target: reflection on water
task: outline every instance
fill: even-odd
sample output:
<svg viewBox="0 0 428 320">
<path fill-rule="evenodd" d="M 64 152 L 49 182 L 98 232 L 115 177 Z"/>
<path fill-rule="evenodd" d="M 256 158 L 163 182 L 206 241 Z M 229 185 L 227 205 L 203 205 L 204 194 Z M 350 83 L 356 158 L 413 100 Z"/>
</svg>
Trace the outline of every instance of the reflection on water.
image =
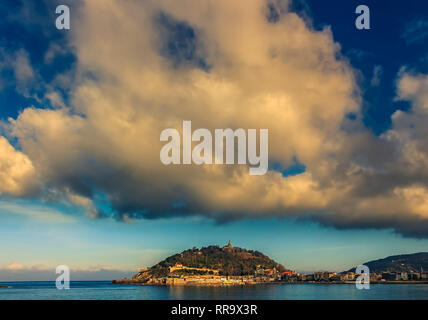
<svg viewBox="0 0 428 320">
<path fill-rule="evenodd" d="M 54 282 L 0 282 L 0 286 L 6 286 L 10 288 L 0 288 L 0 300 L 11 299 L 74 299 L 119 300 L 153 300 L 181 299 L 185 300 L 206 299 L 220 300 L 229 299 L 257 300 L 261 299 L 278 300 L 295 299 L 299 300 L 338 299 L 368 299 L 372 300 L 381 299 L 428 299 L 428 285 L 388 284 L 371 285 L 370 290 L 359 290 L 352 284 L 271 284 L 243 287 L 178 287 L 119 285 L 113 285 L 109 282 L 101 282 L 71 282 L 71 290 L 57 290 Z"/>
</svg>

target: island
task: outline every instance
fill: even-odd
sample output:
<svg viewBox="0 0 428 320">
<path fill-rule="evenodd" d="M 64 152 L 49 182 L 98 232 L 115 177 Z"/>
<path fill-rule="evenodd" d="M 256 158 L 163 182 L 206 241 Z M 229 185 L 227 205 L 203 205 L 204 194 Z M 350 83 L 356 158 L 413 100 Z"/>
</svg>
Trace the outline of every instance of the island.
<svg viewBox="0 0 428 320">
<path fill-rule="evenodd" d="M 276 281 L 280 281 L 284 274 L 291 274 L 293 271 L 287 269 L 259 251 L 248 250 L 237 247 L 233 247 L 230 241 L 225 247 L 214 246 L 216 245 L 200 248 L 193 248 L 174 255 L 149 268 L 140 269 L 139 272 L 129 279 L 113 280 L 113 284 L 165 285 L 208 286 L 251 285 Z"/>
<path fill-rule="evenodd" d="M 287 284 L 285 283 L 354 284 L 359 274 L 355 273 L 355 268 L 342 272 L 320 271 L 309 274 L 297 272 L 286 268 L 261 252 L 232 246 L 231 241 L 226 245 L 222 247 L 214 245 L 199 249 L 195 247 L 171 256 L 149 268 L 142 268 L 135 275 L 128 279 L 113 280 L 113 284 L 154 285 L 179 286 L 240 286 L 278 283 Z M 370 283 L 392 283 L 396 284 L 407 283 L 428 284 L 428 272 L 423 270 L 428 270 L 428 252 L 419 253 L 389 257 L 364 263 L 370 268 Z"/>
</svg>

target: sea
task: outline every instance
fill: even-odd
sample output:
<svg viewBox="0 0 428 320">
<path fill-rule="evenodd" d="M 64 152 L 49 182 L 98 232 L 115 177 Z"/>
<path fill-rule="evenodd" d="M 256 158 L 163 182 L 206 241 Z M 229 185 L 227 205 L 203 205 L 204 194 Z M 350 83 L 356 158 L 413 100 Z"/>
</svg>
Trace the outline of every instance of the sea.
<svg viewBox="0 0 428 320">
<path fill-rule="evenodd" d="M 0 282 L 0 286 L 6 286 L 6 288 L 0 288 L 0 300 L 200 300 L 295 300 L 420 300 L 428 300 L 428 284 L 370 284 L 370 289 L 358 290 L 354 284 L 268 284 L 240 287 L 197 287 L 117 285 L 113 284 L 109 281 L 71 281 L 69 290 L 58 290 L 53 282 Z"/>
</svg>

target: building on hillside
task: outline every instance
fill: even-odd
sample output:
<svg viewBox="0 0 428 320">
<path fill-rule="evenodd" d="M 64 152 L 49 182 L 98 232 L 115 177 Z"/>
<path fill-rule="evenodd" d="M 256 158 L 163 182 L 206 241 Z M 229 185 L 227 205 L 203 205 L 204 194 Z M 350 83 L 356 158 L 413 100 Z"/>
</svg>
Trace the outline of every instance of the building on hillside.
<svg viewBox="0 0 428 320">
<path fill-rule="evenodd" d="M 314 280 L 317 281 L 330 281 L 328 280 L 336 274 L 337 273 L 325 272 L 315 272 L 314 275 Z"/>
<path fill-rule="evenodd" d="M 265 270 L 259 265 L 257 265 L 256 268 L 255 272 L 255 276 L 261 276 L 265 275 Z"/>
<path fill-rule="evenodd" d="M 392 272 L 383 272 L 382 275 L 382 279 L 389 281 L 392 281 L 401 280 L 401 275 L 400 273 Z"/>
<path fill-rule="evenodd" d="M 423 270 L 423 269 L 421 266 L 420 273 L 420 277 L 419 275 L 420 280 L 428 280 L 428 272 Z"/>
<path fill-rule="evenodd" d="M 337 274 L 337 273 L 335 274 L 328 279 L 331 281 L 342 281 L 342 276 L 344 275 L 340 274 Z"/>
<path fill-rule="evenodd" d="M 381 280 L 382 279 L 382 275 L 380 274 L 374 273 L 370 273 L 370 281 L 372 282 L 376 282 Z"/>
<path fill-rule="evenodd" d="M 408 273 L 408 276 L 409 280 L 413 280 L 413 281 L 422 279 L 420 277 L 420 273 L 414 272 L 410 272 L 412 273 Z"/>
<path fill-rule="evenodd" d="M 169 273 L 173 273 L 174 271 L 187 270 L 185 271 L 196 272 L 200 272 L 204 273 L 213 274 L 214 275 L 219 274 L 219 270 L 206 268 L 188 267 L 183 265 L 179 263 L 177 263 L 173 266 L 170 266 L 169 269 Z"/>
<path fill-rule="evenodd" d="M 289 270 L 290 271 L 285 271 L 281 273 L 281 280 L 290 280 L 293 274 L 293 271 Z"/>
<path fill-rule="evenodd" d="M 351 281 L 355 280 L 355 276 L 356 276 L 354 272 L 346 272 L 344 275 L 343 280 L 346 281 Z"/>
<path fill-rule="evenodd" d="M 305 277 L 305 281 L 314 281 L 314 274 L 306 274 Z"/>
<path fill-rule="evenodd" d="M 401 272 L 400 274 L 399 272 L 400 278 L 397 280 L 407 281 L 408 279 L 408 273 L 406 272 Z"/>
<path fill-rule="evenodd" d="M 232 247 L 231 242 L 229 239 L 228 245 L 224 246 L 222 249 L 226 250 L 230 250 L 233 249 L 233 245 Z"/>
<path fill-rule="evenodd" d="M 265 269 L 264 271 L 265 275 L 272 276 L 276 274 L 277 273 L 277 269 L 275 267 L 271 269 Z"/>
</svg>

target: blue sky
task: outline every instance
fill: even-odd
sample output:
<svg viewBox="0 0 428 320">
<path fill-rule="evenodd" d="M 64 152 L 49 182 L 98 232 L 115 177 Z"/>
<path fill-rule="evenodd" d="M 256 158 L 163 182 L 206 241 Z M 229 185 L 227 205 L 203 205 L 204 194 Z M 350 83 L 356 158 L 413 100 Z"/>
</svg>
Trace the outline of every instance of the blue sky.
<svg viewBox="0 0 428 320">
<path fill-rule="evenodd" d="M 340 230 L 320 226 L 310 222 L 301 222 L 282 220 L 252 220 L 222 224 L 198 218 L 184 218 L 137 221 L 131 224 L 119 223 L 111 219 L 93 220 L 77 215 L 55 212 L 59 209 L 41 206 L 45 212 L 45 216 L 21 213 L 27 210 L 34 212 L 36 203 L 19 203 L 14 211 L 10 210 L 2 200 L 0 206 L 4 213 L 1 218 L 1 244 L 8 243 L 2 249 L 2 263 L 19 262 L 24 265 L 52 265 L 65 264 L 77 269 L 101 268 L 107 266 L 115 270 L 126 270 L 127 274 L 136 268 L 150 266 L 167 256 L 194 246 L 200 247 L 215 244 L 222 245 L 230 239 L 235 246 L 260 250 L 291 268 L 302 271 L 331 270 L 342 271 L 363 262 L 385 256 L 411 252 L 426 251 L 427 241 L 404 238 L 388 230 Z"/>
<path fill-rule="evenodd" d="M 200 247 L 214 244 L 223 245 L 230 239 L 233 245 L 262 251 L 287 267 L 300 271 L 331 270 L 342 271 L 363 262 L 395 254 L 428 251 L 428 238 L 403 237 L 391 227 L 367 227 L 363 229 L 324 224 L 308 219 L 259 217 L 220 223 L 213 219 L 197 215 L 147 218 L 124 222 L 114 217 L 116 208 L 113 194 L 110 203 L 103 198 L 108 196 L 94 188 L 90 193 L 97 208 L 108 217 L 93 219 L 85 215 L 81 206 L 51 200 L 43 196 L 15 197 L 5 194 L 0 196 L 0 280 L 21 279 L 25 270 L 27 280 L 52 277 L 47 271 L 60 264 L 69 265 L 83 279 L 91 278 L 96 279 L 130 274 L 139 267 L 149 266 L 173 253 L 195 246 Z M 397 83 L 400 71 L 404 67 L 417 73 L 428 74 L 428 3 L 416 0 L 400 1 L 374 1 L 295 0 L 292 8 L 318 31 L 329 26 L 344 58 L 348 60 L 355 72 L 362 97 L 361 116 L 364 127 L 378 136 L 391 128 L 391 116 L 398 110 L 408 111 L 410 107 L 407 101 L 397 101 Z M 16 119 L 25 108 L 55 109 L 54 102 L 46 97 L 47 92 L 57 92 L 64 103 L 68 103 L 79 59 L 67 32 L 54 29 L 55 1 L 1 1 L 0 10 L 4 18 L 0 23 L 0 121 L 7 122 L 9 118 Z M 210 72 L 211 65 L 197 49 L 198 34 L 185 24 L 169 22 L 167 16 L 162 16 L 161 20 L 170 37 L 160 53 L 172 62 L 172 68 L 180 68 L 183 63 Z M 355 7 L 359 4 L 367 4 L 371 11 L 371 29 L 359 31 L 355 27 Z M 30 82 L 21 80 L 10 62 L 18 58 L 26 60 L 34 73 Z M 284 177 L 305 173 L 306 167 L 295 157 L 289 166 L 271 165 L 277 170 L 283 171 Z M 20 150 L 20 144 L 11 136 L 9 142 Z M 2 125 L 0 134 L 9 134 Z M 58 81 L 63 75 L 68 81 Z M 95 77 L 88 73 L 85 77 Z"/>
<path fill-rule="evenodd" d="M 365 102 L 363 111 L 364 123 L 378 135 L 390 127 L 391 115 L 398 109 L 404 109 L 408 107 L 405 102 L 394 101 L 396 94 L 395 82 L 401 67 L 405 65 L 420 72 L 426 73 L 428 67 L 426 62 L 427 56 L 426 38 L 428 30 L 426 24 L 421 24 L 419 28 L 415 28 L 419 21 L 427 21 L 428 4 L 417 0 L 408 1 L 404 4 L 396 1 L 381 2 L 377 1 L 340 1 L 329 0 L 325 1 L 302 1 L 309 6 L 297 6 L 297 8 L 306 8 L 316 28 L 321 28 L 326 25 L 331 26 L 335 40 L 339 42 L 342 48 L 342 52 L 349 58 L 352 65 L 362 73 L 361 85 Z M 349 13 L 354 12 L 356 7 L 361 4 L 366 4 L 371 10 L 371 30 L 358 31 L 354 26 L 354 20 L 349 18 Z M 381 68 L 379 83 L 373 89 L 372 81 L 376 65 Z"/>
</svg>

